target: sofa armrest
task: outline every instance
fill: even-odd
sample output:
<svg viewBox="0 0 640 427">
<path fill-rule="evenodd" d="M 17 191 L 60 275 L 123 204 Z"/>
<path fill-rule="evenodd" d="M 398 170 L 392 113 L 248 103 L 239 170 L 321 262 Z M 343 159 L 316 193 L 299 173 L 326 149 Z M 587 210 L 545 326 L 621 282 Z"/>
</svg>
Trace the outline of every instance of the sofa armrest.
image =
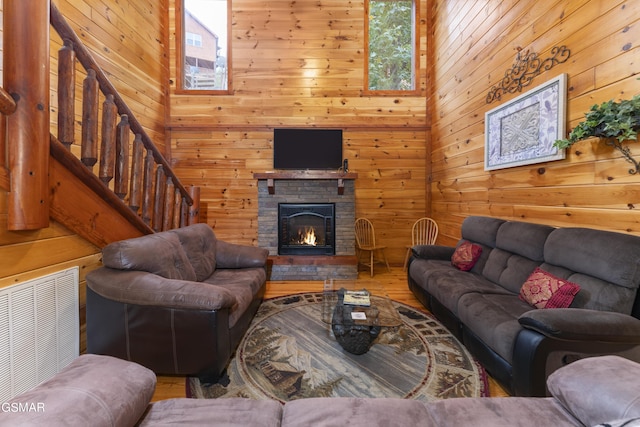
<svg viewBox="0 0 640 427">
<path fill-rule="evenodd" d="M 454 247 L 438 245 L 417 245 L 412 248 L 412 253 L 416 258 L 425 259 L 450 260 L 455 251 Z"/>
<path fill-rule="evenodd" d="M 105 267 L 101 267 L 87 274 L 87 285 L 95 292 L 105 298 L 123 303 L 181 309 L 208 310 L 219 310 L 225 308 L 231 308 L 236 302 L 235 296 L 229 291 L 222 287 L 206 283 L 172 279 L 168 279 L 154 274 L 141 271 L 118 270 Z"/>
<path fill-rule="evenodd" d="M 640 319 L 620 313 L 586 309 L 567 308 L 563 309 L 530 310 L 519 317 L 519 322 L 523 327 L 533 330 L 550 338 L 577 341 L 590 341 L 640 343 Z"/>
<path fill-rule="evenodd" d="M 640 417 L 640 384 L 637 380 L 640 376 L 640 364 L 618 356 L 603 356 L 601 357 L 590 357 L 576 361 L 558 370 L 549 376 L 547 381 L 550 392 L 560 404 L 586 426 L 593 426 L 612 421 Z"/>
<path fill-rule="evenodd" d="M 564 309 L 542 309 L 529 311 L 520 316 L 519 322 L 523 328 L 517 335 L 513 350 L 512 367 L 513 393 L 518 396 L 542 396 L 549 395 L 546 385 L 546 378 L 560 368 L 580 359 L 587 357 L 606 355 L 618 355 L 640 361 L 640 320 L 624 314 L 594 310 L 573 308 Z"/>
<path fill-rule="evenodd" d="M 217 240 L 216 245 L 216 268 L 254 268 L 263 267 L 267 264 L 268 250 L 263 248 L 253 246 L 236 244 Z"/>
<path fill-rule="evenodd" d="M 151 370 L 135 363 L 108 356 L 85 354 L 75 359 L 61 371 L 46 381 L 4 403 L 2 408 L 8 408 L 0 413 L 0 424 L 16 426 L 133 426 L 139 420 L 146 410 L 155 390 L 156 376 Z M 30 410 L 10 410 L 14 408 L 24 407 Z"/>
</svg>

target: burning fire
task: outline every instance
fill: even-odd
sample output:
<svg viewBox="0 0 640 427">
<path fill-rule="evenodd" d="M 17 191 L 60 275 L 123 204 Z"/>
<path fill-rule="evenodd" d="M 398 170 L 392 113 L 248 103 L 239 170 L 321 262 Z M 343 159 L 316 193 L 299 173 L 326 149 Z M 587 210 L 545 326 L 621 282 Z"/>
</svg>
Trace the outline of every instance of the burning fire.
<svg viewBox="0 0 640 427">
<path fill-rule="evenodd" d="M 307 245 L 316 246 L 316 241 L 317 241 L 315 233 L 315 229 L 312 227 L 305 227 L 304 231 L 300 230 L 299 231 L 298 233 L 299 237 L 299 244 L 303 244 Z"/>
</svg>

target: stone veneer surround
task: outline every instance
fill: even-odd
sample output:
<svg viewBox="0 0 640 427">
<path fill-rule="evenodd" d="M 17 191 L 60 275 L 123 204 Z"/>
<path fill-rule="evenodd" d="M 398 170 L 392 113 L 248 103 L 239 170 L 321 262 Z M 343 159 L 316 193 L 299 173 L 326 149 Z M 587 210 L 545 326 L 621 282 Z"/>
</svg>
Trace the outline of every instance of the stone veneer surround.
<svg viewBox="0 0 640 427">
<path fill-rule="evenodd" d="M 337 179 L 276 179 L 272 181 L 258 178 L 258 246 L 268 249 L 271 257 L 278 256 L 278 203 L 335 203 L 335 246 L 337 261 L 342 256 L 355 256 L 355 184 L 353 179 L 346 179 L 341 183 L 345 186 L 338 191 Z M 270 280 L 323 280 L 328 278 L 343 279 L 357 279 L 357 264 L 348 261 L 343 264 L 336 262 L 324 263 L 316 257 L 304 255 L 285 255 L 286 259 L 296 260 L 290 263 L 272 263 Z M 304 263 L 305 258 L 310 260 L 309 264 Z"/>
</svg>

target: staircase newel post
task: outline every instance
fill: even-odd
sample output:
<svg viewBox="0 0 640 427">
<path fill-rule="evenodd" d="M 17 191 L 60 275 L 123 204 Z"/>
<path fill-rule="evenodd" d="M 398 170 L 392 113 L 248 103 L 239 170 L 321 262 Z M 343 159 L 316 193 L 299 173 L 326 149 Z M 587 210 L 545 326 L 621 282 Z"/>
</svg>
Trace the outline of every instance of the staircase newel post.
<svg viewBox="0 0 640 427">
<path fill-rule="evenodd" d="M 8 194 L 8 210 L 7 226 L 8 230 L 29 230 L 49 227 L 49 177 L 50 105 L 50 43 L 49 32 L 50 0 L 42 1 L 5 1 L 3 12 L 3 34 L 4 38 L 3 55 L 3 65 L 4 87 L 17 102 L 16 112 L 7 119 L 7 134 L 11 190 Z"/>
</svg>

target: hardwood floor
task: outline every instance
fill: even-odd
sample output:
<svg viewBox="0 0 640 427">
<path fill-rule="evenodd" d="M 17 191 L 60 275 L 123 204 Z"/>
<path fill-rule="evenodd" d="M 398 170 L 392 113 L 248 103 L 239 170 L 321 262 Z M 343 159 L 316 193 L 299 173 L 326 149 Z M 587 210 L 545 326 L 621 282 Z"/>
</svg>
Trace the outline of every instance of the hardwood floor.
<svg viewBox="0 0 640 427">
<path fill-rule="evenodd" d="M 404 303 L 411 306 L 425 310 L 421 303 L 416 299 L 408 288 L 406 272 L 403 272 L 401 266 L 394 266 L 390 273 L 381 268 L 374 276 L 374 280 L 382 282 L 390 298 Z M 271 281 L 267 283 L 266 298 L 274 297 L 304 292 L 315 291 L 322 291 L 323 282 L 319 281 Z M 165 376 L 158 376 L 157 386 L 152 401 L 186 396 L 185 377 Z M 498 384 L 493 379 L 489 378 L 490 395 L 493 397 L 498 396 L 508 396 L 508 393 Z M 369 272 L 360 271 L 359 279 L 363 280 L 370 279 Z"/>
</svg>

